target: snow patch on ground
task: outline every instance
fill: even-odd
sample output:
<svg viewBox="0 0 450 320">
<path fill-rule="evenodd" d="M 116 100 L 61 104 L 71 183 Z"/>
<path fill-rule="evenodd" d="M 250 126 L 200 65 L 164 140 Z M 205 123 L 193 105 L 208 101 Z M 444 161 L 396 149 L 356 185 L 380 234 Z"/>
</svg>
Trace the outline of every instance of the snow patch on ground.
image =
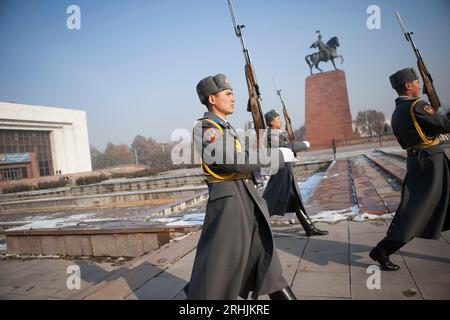
<svg viewBox="0 0 450 320">
<path fill-rule="evenodd" d="M 53 255 L 27 255 L 9 254 L 2 254 L 1 257 L 4 258 L 24 258 L 24 257 L 28 259 L 61 259 L 62 257 L 63 256 Z"/>
<path fill-rule="evenodd" d="M 361 214 L 357 205 L 354 205 L 353 207 L 346 209 L 341 210 L 337 210 L 323 211 L 316 214 L 309 216 L 313 222 L 323 222 L 330 223 L 334 224 L 340 221 L 348 220 L 358 222 L 373 220 L 378 220 L 391 219 L 394 217 L 395 213 L 386 214 L 382 215 L 377 215 L 365 213 Z"/>
<path fill-rule="evenodd" d="M 392 213 L 380 215 L 375 215 L 367 213 L 363 213 L 363 214 L 355 216 L 352 220 L 353 221 L 359 222 L 371 220 L 389 219 L 393 219 L 395 213 Z"/>
<path fill-rule="evenodd" d="M 178 242 L 183 240 L 191 235 L 191 233 L 187 233 L 187 234 L 177 237 L 174 238 L 170 241 Z"/>
<path fill-rule="evenodd" d="M 303 201 L 307 201 L 308 199 L 313 193 L 323 177 L 324 177 L 325 173 L 324 172 L 320 172 L 312 175 L 302 182 L 298 182 L 297 184 L 299 188 Z"/>
<path fill-rule="evenodd" d="M 326 176 L 328 175 L 323 176 L 323 179 L 333 178 L 338 176 L 341 174 L 338 173 L 336 173 L 330 176 Z"/>
<path fill-rule="evenodd" d="M 89 214 L 84 214 L 74 215 L 66 217 L 54 219 L 35 221 L 25 225 L 8 229 L 8 231 L 26 230 L 35 229 L 49 229 L 76 226 L 81 222 L 89 222 L 103 220 L 101 219 L 97 219 L 93 220 L 89 218 L 96 214 L 91 213 Z"/>
<path fill-rule="evenodd" d="M 182 216 L 177 217 L 165 218 L 154 219 L 156 220 L 154 221 L 166 223 L 167 226 L 177 226 L 198 225 L 203 225 L 203 224 L 205 217 L 205 213 L 195 213 L 191 214 L 187 214 Z"/>
<path fill-rule="evenodd" d="M 356 214 L 354 210 L 354 207 L 350 208 L 341 210 L 337 210 L 323 211 L 316 214 L 310 216 L 310 217 L 313 222 L 317 222 L 336 223 L 340 221 L 347 220 L 352 220 L 350 219 L 356 215 Z"/>
</svg>

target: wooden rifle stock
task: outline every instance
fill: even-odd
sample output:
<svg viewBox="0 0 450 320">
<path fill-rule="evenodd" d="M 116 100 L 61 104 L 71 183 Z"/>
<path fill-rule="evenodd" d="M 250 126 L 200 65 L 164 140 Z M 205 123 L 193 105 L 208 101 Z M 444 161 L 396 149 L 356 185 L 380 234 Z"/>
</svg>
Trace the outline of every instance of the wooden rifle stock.
<svg viewBox="0 0 450 320">
<path fill-rule="evenodd" d="M 251 64 L 245 64 L 245 72 L 247 85 L 249 96 L 248 104 L 247 107 L 247 111 L 251 112 L 254 124 L 254 128 L 257 134 L 258 144 L 259 145 L 260 132 L 266 128 L 262 112 L 262 109 L 259 100 L 257 91 L 257 87 L 254 76 L 253 68 Z"/>
<path fill-rule="evenodd" d="M 440 101 L 435 90 L 433 83 L 427 70 L 423 60 L 419 59 L 417 62 L 419 71 L 420 72 L 423 83 L 424 92 L 427 96 L 431 105 L 437 112 L 441 105 L 440 106 Z"/>
</svg>

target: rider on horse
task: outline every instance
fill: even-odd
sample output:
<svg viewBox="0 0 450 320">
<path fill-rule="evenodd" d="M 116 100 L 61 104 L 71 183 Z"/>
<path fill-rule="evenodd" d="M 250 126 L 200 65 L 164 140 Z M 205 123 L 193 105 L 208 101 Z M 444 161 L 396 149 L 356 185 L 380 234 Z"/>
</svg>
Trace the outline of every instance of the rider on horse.
<svg viewBox="0 0 450 320">
<path fill-rule="evenodd" d="M 313 43 L 310 47 L 311 48 L 319 48 L 319 54 L 320 60 L 324 61 L 328 61 L 330 58 L 330 50 L 322 40 L 322 36 L 319 30 L 315 32 L 318 33 L 318 40 Z"/>
</svg>

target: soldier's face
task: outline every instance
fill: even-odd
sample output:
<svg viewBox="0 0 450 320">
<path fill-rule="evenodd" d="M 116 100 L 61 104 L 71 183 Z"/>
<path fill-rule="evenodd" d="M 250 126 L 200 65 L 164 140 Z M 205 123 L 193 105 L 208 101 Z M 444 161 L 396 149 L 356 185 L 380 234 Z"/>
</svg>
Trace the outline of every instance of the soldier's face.
<svg viewBox="0 0 450 320">
<path fill-rule="evenodd" d="M 273 129 L 281 129 L 281 120 L 279 116 L 276 117 L 272 120 L 271 125 Z"/>
<path fill-rule="evenodd" d="M 222 91 L 214 95 L 210 96 L 211 110 L 212 111 L 217 114 L 227 116 L 233 113 L 234 111 L 234 103 L 235 101 L 233 91 L 228 89 L 223 91 Z"/>
<path fill-rule="evenodd" d="M 421 92 L 421 89 L 419 80 L 414 80 L 414 81 L 406 83 L 405 88 L 409 91 L 411 96 L 415 97 L 419 97 Z"/>
</svg>

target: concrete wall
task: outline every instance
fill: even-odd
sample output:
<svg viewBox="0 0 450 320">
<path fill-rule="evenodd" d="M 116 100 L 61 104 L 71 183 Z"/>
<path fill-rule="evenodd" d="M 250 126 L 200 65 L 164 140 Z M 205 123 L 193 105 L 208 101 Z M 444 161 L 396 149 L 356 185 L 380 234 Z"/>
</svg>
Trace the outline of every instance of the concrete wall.
<svg viewBox="0 0 450 320">
<path fill-rule="evenodd" d="M 170 229 L 134 228 L 125 228 L 119 229 L 91 230 L 56 230 L 56 229 L 36 231 L 9 232 L 6 238 L 7 243 L 8 253 L 12 254 L 27 255 L 37 255 L 88 256 L 137 257 L 157 249 L 162 245 L 170 242 Z"/>
<path fill-rule="evenodd" d="M 45 107 L 11 103 L 0 102 L 0 129 L 49 131 L 51 144 L 53 164 L 54 170 L 61 170 L 63 174 L 75 173 L 92 171 L 87 126 L 86 115 L 85 111 L 58 108 Z"/>
<path fill-rule="evenodd" d="M 156 200 L 160 200 L 164 203 L 168 203 L 175 199 L 181 199 L 185 197 L 192 196 L 204 191 L 208 187 L 202 186 L 198 187 L 173 189 L 149 191 L 140 191 L 108 194 L 92 195 L 77 197 L 71 197 L 73 196 L 54 198 L 25 200 L 0 203 L 0 213 L 4 213 L 8 214 L 12 213 L 35 212 L 49 212 L 76 209 L 84 210 L 90 208 L 102 208 L 132 206 L 140 206 L 157 202 Z"/>
</svg>

